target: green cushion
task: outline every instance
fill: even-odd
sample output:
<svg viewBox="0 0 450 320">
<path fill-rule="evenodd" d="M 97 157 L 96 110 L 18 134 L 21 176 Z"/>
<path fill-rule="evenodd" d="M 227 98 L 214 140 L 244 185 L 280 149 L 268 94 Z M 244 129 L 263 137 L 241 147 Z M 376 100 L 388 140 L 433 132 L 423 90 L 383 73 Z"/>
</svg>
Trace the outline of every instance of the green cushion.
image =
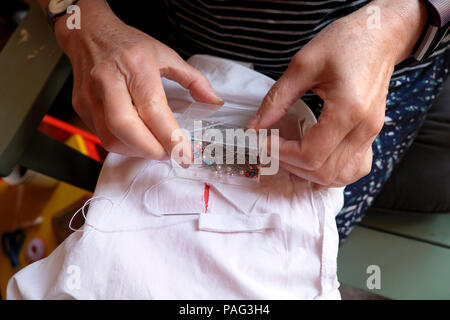
<svg viewBox="0 0 450 320">
<path fill-rule="evenodd" d="M 340 249 L 338 261 L 338 276 L 341 283 L 369 291 L 393 299 L 450 299 L 450 249 L 445 247 L 430 244 L 387 233 L 358 226 L 350 235 Z M 371 274 L 366 273 L 369 265 L 376 265 L 380 267 L 381 281 L 381 289 L 367 289 L 367 279 Z"/>
<path fill-rule="evenodd" d="M 372 206 L 374 208 L 392 212 L 415 213 L 450 213 L 450 82 L 448 79 L 437 101 L 432 106 L 418 135 L 400 163 L 395 169 Z"/>
</svg>

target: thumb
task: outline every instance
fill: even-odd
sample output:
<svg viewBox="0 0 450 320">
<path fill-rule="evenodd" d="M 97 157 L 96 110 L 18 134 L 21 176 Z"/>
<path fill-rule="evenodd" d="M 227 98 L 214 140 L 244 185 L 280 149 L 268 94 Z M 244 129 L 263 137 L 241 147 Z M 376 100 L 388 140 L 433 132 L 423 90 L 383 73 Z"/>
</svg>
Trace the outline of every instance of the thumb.
<svg viewBox="0 0 450 320">
<path fill-rule="evenodd" d="M 191 95 L 196 101 L 220 105 L 224 103 L 222 99 L 217 94 L 212 87 L 208 79 L 198 70 L 190 65 L 182 59 L 179 56 L 172 65 L 168 68 L 163 69 L 161 75 L 169 79 L 177 82 L 185 88 L 189 90 Z"/>
<path fill-rule="evenodd" d="M 314 86 L 315 73 L 310 66 L 308 67 L 307 63 L 311 65 L 311 62 L 306 61 L 297 54 L 292 60 L 284 74 L 279 79 L 272 87 L 266 95 L 257 114 L 247 123 L 247 127 L 255 129 L 268 128 L 278 121 L 287 111 L 291 105 L 299 99 L 305 93 Z"/>
</svg>

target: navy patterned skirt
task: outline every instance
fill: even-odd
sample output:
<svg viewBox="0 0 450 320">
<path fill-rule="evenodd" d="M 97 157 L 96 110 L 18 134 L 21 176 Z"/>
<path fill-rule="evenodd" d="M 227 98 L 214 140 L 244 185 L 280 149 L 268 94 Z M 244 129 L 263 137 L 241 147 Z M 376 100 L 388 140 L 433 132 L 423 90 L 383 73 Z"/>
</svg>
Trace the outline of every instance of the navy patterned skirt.
<svg viewBox="0 0 450 320">
<path fill-rule="evenodd" d="M 436 98 L 449 74 L 450 60 L 450 50 L 446 50 L 430 59 L 428 66 L 416 69 L 412 66 L 407 72 L 403 72 L 401 76 L 392 76 L 387 101 L 385 121 L 384 127 L 372 145 L 374 160 L 370 174 L 345 188 L 344 207 L 336 218 L 340 239 L 343 240 L 363 217 L 365 213 L 391 174 L 394 168 L 400 161 L 417 134 L 426 116 L 428 110 Z"/>
</svg>

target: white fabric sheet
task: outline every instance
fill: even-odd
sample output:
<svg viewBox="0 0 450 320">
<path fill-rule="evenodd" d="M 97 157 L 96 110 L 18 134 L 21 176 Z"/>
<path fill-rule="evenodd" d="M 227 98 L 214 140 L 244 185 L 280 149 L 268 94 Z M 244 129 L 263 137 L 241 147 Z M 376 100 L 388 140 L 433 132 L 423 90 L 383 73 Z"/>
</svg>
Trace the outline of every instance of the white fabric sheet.
<svg viewBox="0 0 450 320">
<path fill-rule="evenodd" d="M 314 191 L 310 184 L 282 171 L 276 176 L 262 177 L 259 186 L 252 188 L 244 188 L 216 183 L 210 186 L 208 208 L 204 204 L 204 183 L 174 178 L 169 162 L 148 161 L 114 154 L 109 154 L 103 167 L 83 232 L 75 232 L 49 256 L 19 271 L 8 283 L 7 298 L 12 299 L 282 299 L 339 299 L 336 263 L 338 248 L 338 235 L 334 218 L 343 204 L 343 189 Z M 267 77 L 235 62 L 208 56 L 194 56 L 188 61 L 207 76 L 218 93 L 226 101 L 247 105 L 256 110 L 274 81 Z M 189 105 L 190 98 L 188 92 L 173 82 L 164 80 L 165 90 L 174 111 L 180 112 Z"/>
</svg>

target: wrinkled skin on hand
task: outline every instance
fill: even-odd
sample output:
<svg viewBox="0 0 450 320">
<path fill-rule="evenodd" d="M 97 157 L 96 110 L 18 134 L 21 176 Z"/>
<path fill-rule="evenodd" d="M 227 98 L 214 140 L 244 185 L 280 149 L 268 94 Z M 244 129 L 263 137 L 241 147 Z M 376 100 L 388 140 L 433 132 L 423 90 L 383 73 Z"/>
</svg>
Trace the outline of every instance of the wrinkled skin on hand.
<svg viewBox="0 0 450 320">
<path fill-rule="evenodd" d="M 324 100 L 324 107 L 316 125 L 311 129 L 301 141 L 280 139 L 279 151 L 280 155 L 280 166 L 300 177 L 313 182 L 320 187 L 340 187 L 351 183 L 370 173 L 372 162 L 372 143 L 383 127 L 388 87 L 395 66 L 410 54 L 422 31 L 426 17 L 426 10 L 421 2 L 408 0 L 390 1 L 381 0 L 371 2 L 370 5 L 378 5 L 381 13 L 381 29 L 368 28 L 367 21 L 368 15 L 365 7 L 331 24 L 323 30 L 294 56 L 287 70 L 271 89 L 266 96 L 257 115 L 248 123 L 248 127 L 257 129 L 268 128 L 279 120 L 294 102 L 310 89 Z"/>
</svg>

